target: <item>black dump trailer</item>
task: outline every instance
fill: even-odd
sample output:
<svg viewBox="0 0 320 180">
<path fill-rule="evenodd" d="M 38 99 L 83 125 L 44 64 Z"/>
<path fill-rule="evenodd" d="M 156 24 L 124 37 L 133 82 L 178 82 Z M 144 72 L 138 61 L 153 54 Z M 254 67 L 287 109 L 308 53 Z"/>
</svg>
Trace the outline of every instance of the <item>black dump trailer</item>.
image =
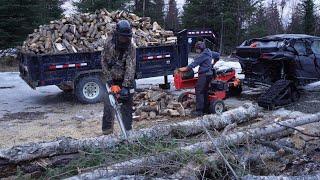
<svg viewBox="0 0 320 180">
<path fill-rule="evenodd" d="M 31 88 L 35 89 L 42 86 L 56 85 L 62 90 L 66 92 L 73 92 L 79 101 L 83 103 L 96 103 L 102 100 L 105 91 L 105 87 L 100 78 L 102 73 L 101 60 L 101 52 L 86 52 L 82 53 L 52 54 L 39 55 L 22 53 L 19 54 L 19 66 L 20 76 Z M 187 65 L 188 61 L 188 30 L 184 30 L 177 33 L 178 40 L 176 45 L 168 45 L 138 48 L 137 47 L 136 58 L 137 63 L 136 76 L 137 79 L 161 76 L 165 76 L 165 87 L 168 87 L 167 75 L 172 75 L 175 69 Z"/>
</svg>

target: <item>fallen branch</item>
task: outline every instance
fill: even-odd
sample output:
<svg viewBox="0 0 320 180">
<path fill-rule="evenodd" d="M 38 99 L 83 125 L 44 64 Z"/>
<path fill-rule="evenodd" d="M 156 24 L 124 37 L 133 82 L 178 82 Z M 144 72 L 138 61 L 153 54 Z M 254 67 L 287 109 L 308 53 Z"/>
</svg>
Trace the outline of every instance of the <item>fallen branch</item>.
<svg viewBox="0 0 320 180">
<path fill-rule="evenodd" d="M 144 180 L 148 179 L 147 177 L 143 176 L 128 175 L 120 175 L 122 176 L 117 176 L 109 178 L 109 180 Z"/>
<path fill-rule="evenodd" d="M 62 138 L 56 141 L 49 142 L 35 143 L 20 146 L 16 146 L 8 149 L 4 149 L 0 150 L 0 171 L 7 169 L 8 165 L 10 167 L 19 165 L 24 162 L 31 163 L 38 159 L 72 154 L 76 154 L 80 151 L 85 151 L 88 149 L 107 149 L 121 144 L 124 141 L 113 135 L 111 136 L 103 136 L 78 140 L 70 138 Z M 211 115 L 205 116 L 202 120 L 198 119 L 189 120 L 187 121 L 159 126 L 159 125 L 149 128 L 143 129 L 136 131 L 132 131 L 128 140 L 128 143 L 134 143 L 139 139 L 143 138 L 153 140 L 168 136 L 191 136 L 203 132 L 202 123 L 209 129 L 221 129 L 230 124 L 235 123 L 242 123 L 257 117 L 260 110 L 260 108 L 252 104 L 245 104 L 244 106 L 224 113 L 220 116 L 216 115 Z M 10 170 L 5 172 L 10 175 Z M 14 168 L 12 168 L 14 172 Z"/>
<path fill-rule="evenodd" d="M 191 162 L 189 163 L 178 171 L 178 172 L 170 176 L 169 179 L 182 179 L 195 180 L 199 179 L 197 177 L 197 175 L 200 171 L 200 165 L 198 165 L 198 164 L 194 162 Z"/>
<path fill-rule="evenodd" d="M 231 166 L 230 164 L 224 156 L 220 150 L 217 146 L 214 146 L 215 151 L 218 152 L 218 153 L 232 173 L 235 179 L 238 180 L 239 178 L 232 167 Z M 214 143 L 214 139 L 213 138 L 206 127 L 204 125 L 203 127 L 205 132 L 209 138 L 212 143 Z"/>
<path fill-rule="evenodd" d="M 282 149 L 283 150 L 288 153 L 295 154 L 295 155 L 299 155 L 302 153 L 300 152 L 299 151 L 292 148 L 290 148 L 286 146 L 280 145 L 280 144 L 276 142 L 264 141 L 257 141 L 257 143 L 258 143 L 265 146 L 269 147 L 275 150 L 276 151 L 278 151 Z"/>
<path fill-rule="evenodd" d="M 316 174 L 314 175 L 295 176 L 260 176 L 248 175 L 243 177 L 242 180 L 315 180 L 320 179 L 320 174 Z"/>
<path fill-rule="evenodd" d="M 290 129 L 292 129 L 306 136 L 320 138 L 320 135 L 306 133 L 294 127 L 288 126 L 290 125 L 286 125 L 279 123 L 276 124 L 286 127 Z"/>
<path fill-rule="evenodd" d="M 212 147 L 220 147 L 240 144 L 244 142 L 265 137 L 271 134 L 280 132 L 286 130 L 286 127 L 278 125 L 277 123 L 275 123 L 262 127 L 248 130 L 244 132 L 239 132 L 228 135 L 224 135 L 217 138 L 212 139 L 211 141 L 201 142 L 192 145 L 179 148 L 174 151 L 159 154 L 159 155 L 150 156 L 131 160 L 120 163 L 115 164 L 107 167 L 97 169 L 92 172 L 85 173 L 80 175 L 69 178 L 69 180 L 90 179 L 105 178 L 123 174 L 132 174 L 143 171 L 148 167 L 151 167 L 156 164 L 165 164 L 172 159 L 177 158 L 178 153 L 185 153 L 194 154 L 200 151 L 204 153 L 210 153 L 214 151 Z M 295 127 L 320 121 L 320 113 L 312 115 L 305 115 L 296 119 L 290 119 L 280 123 L 286 125 L 290 124 L 293 127 Z"/>
<path fill-rule="evenodd" d="M 234 130 L 237 126 L 237 124 L 235 123 L 231 124 L 227 126 L 226 126 L 221 134 L 221 135 L 225 135 L 229 133 L 230 131 Z"/>
</svg>

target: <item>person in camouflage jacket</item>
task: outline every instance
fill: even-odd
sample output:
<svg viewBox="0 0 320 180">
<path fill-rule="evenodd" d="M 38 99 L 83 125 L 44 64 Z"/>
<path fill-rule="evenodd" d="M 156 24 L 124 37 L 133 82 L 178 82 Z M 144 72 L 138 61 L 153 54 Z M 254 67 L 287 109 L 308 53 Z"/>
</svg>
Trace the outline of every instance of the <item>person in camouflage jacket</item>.
<svg viewBox="0 0 320 180">
<path fill-rule="evenodd" d="M 106 40 L 103 52 L 102 50 L 101 62 L 103 73 L 103 78 L 106 83 L 111 87 L 111 90 L 118 89 L 115 87 L 120 87 L 120 96 L 119 100 L 121 101 L 121 112 L 123 117 L 124 125 L 127 131 L 132 129 L 133 98 L 133 94 L 135 86 L 136 57 L 136 49 L 135 45 L 132 40 L 132 32 L 131 27 L 129 22 L 125 20 L 122 20 L 117 23 L 117 27 L 114 33 L 110 38 Z M 111 134 L 113 131 L 114 117 L 114 111 L 111 105 L 107 94 L 104 103 L 104 112 L 102 122 L 102 128 L 103 134 Z"/>
</svg>

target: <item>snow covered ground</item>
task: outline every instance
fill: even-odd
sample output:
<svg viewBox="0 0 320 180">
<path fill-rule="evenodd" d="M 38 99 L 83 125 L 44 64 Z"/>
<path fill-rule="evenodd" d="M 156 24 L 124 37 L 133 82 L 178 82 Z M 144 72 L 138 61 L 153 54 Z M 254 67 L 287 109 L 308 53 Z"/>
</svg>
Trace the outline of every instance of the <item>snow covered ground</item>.
<svg viewBox="0 0 320 180">
<path fill-rule="evenodd" d="M 63 6 L 61 6 L 64 11 L 64 13 L 63 14 L 67 16 L 69 16 L 77 12 L 77 8 L 72 4 L 75 2 L 79 2 L 79 0 L 69 0 L 65 1 L 62 5 Z"/>
<path fill-rule="evenodd" d="M 64 136 L 76 138 L 93 137 L 101 135 L 101 120 L 103 109 L 103 104 L 84 105 L 77 102 L 72 94 L 64 93 L 55 86 L 49 86 L 38 88 L 35 90 L 31 89 L 19 76 L 19 72 L 9 72 L 0 74 L 0 136 L 3 137 L 0 141 L 0 147 L 5 147 L 22 144 L 23 143 L 48 140 L 52 140 L 58 137 Z M 137 80 L 137 88 L 148 88 L 152 86 L 156 86 L 164 81 L 163 77 L 155 77 L 151 78 Z M 229 99 L 225 103 L 230 108 L 234 108 L 242 105 L 244 101 Z M 149 125 L 143 121 L 134 123 L 134 128 Z M 236 63 L 227 62 L 223 66 L 230 67 L 236 66 Z M 175 91 L 172 85 L 171 90 L 172 94 L 179 95 L 183 91 Z M 169 76 L 169 80 L 173 85 L 173 76 Z M 151 121 L 150 123 L 154 125 L 156 122 Z M 223 67 L 220 63 L 218 67 Z"/>
<path fill-rule="evenodd" d="M 19 72 L 0 73 L 0 136 L 3 137 L 0 141 L 0 147 L 11 146 L 27 142 L 49 140 L 62 136 L 68 136 L 76 138 L 88 137 L 92 137 L 100 135 L 101 119 L 103 108 L 103 104 L 84 105 L 77 102 L 72 94 L 63 93 L 55 86 L 40 87 L 35 90 L 31 89 L 19 76 Z M 307 113 L 311 113 L 318 112 L 320 107 L 320 92 L 310 92 L 303 94 L 299 102 L 292 105 L 285 109 L 296 110 Z M 148 88 L 152 86 L 156 86 L 164 81 L 163 77 L 155 77 L 151 78 L 137 80 L 137 88 Z M 234 68 L 238 73 L 242 71 L 239 63 L 232 61 L 225 60 L 223 59 L 216 64 L 216 68 Z M 246 98 L 245 94 L 241 99 L 233 98 L 228 98 L 225 102 L 228 107 L 233 108 L 240 106 L 245 102 L 251 100 Z M 320 89 L 320 82 L 306 86 L 313 89 Z M 171 92 L 177 95 L 183 91 L 176 91 L 172 85 Z M 169 76 L 169 80 L 173 85 L 173 76 Z M 135 128 L 142 124 L 136 123 Z"/>
<path fill-rule="evenodd" d="M 314 83 L 312 83 L 308 85 L 305 86 L 304 89 L 310 91 L 320 91 L 320 81 Z"/>
</svg>

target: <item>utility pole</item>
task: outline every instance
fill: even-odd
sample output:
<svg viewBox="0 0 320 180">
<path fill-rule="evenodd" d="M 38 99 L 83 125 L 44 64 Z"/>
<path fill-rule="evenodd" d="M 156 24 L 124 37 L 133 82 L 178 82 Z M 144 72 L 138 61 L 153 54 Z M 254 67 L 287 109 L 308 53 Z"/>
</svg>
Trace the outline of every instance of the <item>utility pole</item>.
<svg viewBox="0 0 320 180">
<path fill-rule="evenodd" d="M 220 48 L 219 51 L 221 55 L 223 51 L 223 37 L 224 25 L 224 21 L 223 23 L 224 19 L 224 14 L 223 13 L 219 14 L 221 15 L 221 23 L 220 38 Z"/>
<path fill-rule="evenodd" d="M 284 9 L 286 5 L 287 1 L 286 3 L 286 0 L 282 0 L 280 4 L 281 8 L 281 13 L 280 22 L 283 27 L 284 27 L 283 19 Z"/>
<path fill-rule="evenodd" d="M 146 0 L 143 0 L 143 17 L 145 17 L 145 12 L 146 4 Z"/>
</svg>

